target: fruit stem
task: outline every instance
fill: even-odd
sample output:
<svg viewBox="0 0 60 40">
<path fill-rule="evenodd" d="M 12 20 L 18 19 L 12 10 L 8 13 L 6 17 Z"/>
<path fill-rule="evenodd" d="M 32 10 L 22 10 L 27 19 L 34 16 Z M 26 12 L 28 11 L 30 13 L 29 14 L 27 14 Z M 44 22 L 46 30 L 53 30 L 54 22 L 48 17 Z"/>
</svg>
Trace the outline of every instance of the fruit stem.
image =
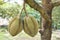
<svg viewBox="0 0 60 40">
<path fill-rule="evenodd" d="M 22 11 L 19 11 L 18 17 L 20 18 L 23 10 L 24 8 L 24 7 L 20 10 Z"/>
<path fill-rule="evenodd" d="M 24 0 L 24 4 L 23 5 L 26 16 L 28 16 L 28 15 L 25 5 L 26 4 Z"/>
</svg>

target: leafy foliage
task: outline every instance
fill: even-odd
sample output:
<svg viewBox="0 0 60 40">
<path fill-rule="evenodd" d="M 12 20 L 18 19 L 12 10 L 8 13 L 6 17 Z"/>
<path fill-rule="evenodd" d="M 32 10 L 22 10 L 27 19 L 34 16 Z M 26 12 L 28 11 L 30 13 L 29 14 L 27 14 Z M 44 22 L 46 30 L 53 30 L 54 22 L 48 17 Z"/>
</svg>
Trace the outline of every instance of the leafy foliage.
<svg viewBox="0 0 60 40">
<path fill-rule="evenodd" d="M 55 7 L 53 10 L 52 14 L 52 18 L 55 26 L 56 25 L 58 28 L 60 25 L 60 5 L 59 7 Z"/>
<path fill-rule="evenodd" d="M 14 4 L 6 3 L 0 6 L 0 16 L 4 18 L 7 17 L 7 18 L 12 17 L 15 15 L 17 15 L 19 13 L 19 9 L 20 9 L 19 5 L 15 3 Z"/>
<path fill-rule="evenodd" d="M 0 5 L 4 4 L 4 1 L 2 0 L 0 0 Z"/>
</svg>

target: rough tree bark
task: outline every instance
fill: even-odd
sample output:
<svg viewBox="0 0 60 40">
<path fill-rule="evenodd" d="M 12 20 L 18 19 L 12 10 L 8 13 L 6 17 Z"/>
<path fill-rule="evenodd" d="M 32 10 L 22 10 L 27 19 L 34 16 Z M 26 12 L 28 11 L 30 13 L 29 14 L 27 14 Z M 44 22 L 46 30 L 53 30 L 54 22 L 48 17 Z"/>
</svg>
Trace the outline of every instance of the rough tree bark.
<svg viewBox="0 0 60 40">
<path fill-rule="evenodd" d="M 52 27 L 52 22 L 46 21 L 46 19 L 42 18 L 42 25 L 43 29 L 42 27 L 43 30 L 41 34 L 41 40 L 51 40 L 52 29 L 51 25 Z M 52 1 L 50 0 L 42 0 L 42 2 L 45 12 L 46 10 L 46 15 L 47 13 L 50 18 L 51 21 L 52 19 L 52 10 L 53 6 L 50 2 Z"/>
<path fill-rule="evenodd" d="M 52 22 L 46 21 L 46 19 L 42 18 L 42 29 L 43 29 L 42 31 L 40 30 L 40 33 L 41 33 L 41 40 L 51 40 L 51 35 L 52 35 Z M 50 20 L 52 20 L 52 11 L 55 6 L 59 6 L 60 5 L 60 1 L 59 2 L 51 3 L 51 0 L 42 0 L 43 5 L 44 9 L 50 18 Z M 41 32 L 42 32 L 42 33 Z"/>
<path fill-rule="evenodd" d="M 51 40 L 52 29 L 51 25 L 52 27 L 52 10 L 55 6 L 59 6 L 60 5 L 60 1 L 52 3 L 51 0 L 42 0 L 42 6 L 38 5 L 34 0 L 24 0 L 29 6 L 40 12 L 40 13 L 42 17 L 42 29 L 39 31 L 41 35 L 41 40 Z"/>
</svg>

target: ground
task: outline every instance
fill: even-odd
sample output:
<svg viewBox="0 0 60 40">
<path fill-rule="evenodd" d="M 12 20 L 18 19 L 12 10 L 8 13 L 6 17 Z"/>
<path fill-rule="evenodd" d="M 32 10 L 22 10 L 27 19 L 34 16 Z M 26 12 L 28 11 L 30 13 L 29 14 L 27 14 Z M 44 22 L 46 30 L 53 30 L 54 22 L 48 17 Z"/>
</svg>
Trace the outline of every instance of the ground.
<svg viewBox="0 0 60 40">
<path fill-rule="evenodd" d="M 37 34 L 35 37 L 31 37 L 28 35 L 23 31 L 16 36 L 12 37 L 14 36 L 11 36 L 7 30 L 3 30 L 1 31 L 0 32 L 0 40 L 41 40 L 39 32 Z M 60 30 L 55 30 L 54 32 L 53 30 L 52 36 L 52 40 L 60 40 Z"/>
</svg>

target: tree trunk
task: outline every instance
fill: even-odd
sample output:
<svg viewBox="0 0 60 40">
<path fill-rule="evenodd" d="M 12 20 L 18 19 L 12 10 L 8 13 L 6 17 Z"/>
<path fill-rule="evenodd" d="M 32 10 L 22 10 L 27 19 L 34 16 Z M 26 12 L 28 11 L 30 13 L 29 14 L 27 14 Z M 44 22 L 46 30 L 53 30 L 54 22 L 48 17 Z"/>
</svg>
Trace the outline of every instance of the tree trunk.
<svg viewBox="0 0 60 40">
<path fill-rule="evenodd" d="M 43 30 L 41 34 L 41 40 L 51 40 L 52 28 L 52 22 L 46 21 L 46 19 L 42 18 L 42 26 Z M 52 21 L 52 4 L 50 4 L 50 1 L 52 0 L 48 1 L 50 0 L 42 0 L 43 6 L 46 12 Z"/>
<path fill-rule="evenodd" d="M 43 29 L 44 29 L 42 34 L 41 35 L 41 40 L 51 40 L 52 29 L 51 25 L 52 27 L 52 23 L 51 23 L 47 21 L 43 19 L 45 18 L 42 18 L 42 25 Z M 49 15 L 50 17 L 50 14 Z M 51 20 L 52 20 L 52 19 L 51 18 Z"/>
</svg>

